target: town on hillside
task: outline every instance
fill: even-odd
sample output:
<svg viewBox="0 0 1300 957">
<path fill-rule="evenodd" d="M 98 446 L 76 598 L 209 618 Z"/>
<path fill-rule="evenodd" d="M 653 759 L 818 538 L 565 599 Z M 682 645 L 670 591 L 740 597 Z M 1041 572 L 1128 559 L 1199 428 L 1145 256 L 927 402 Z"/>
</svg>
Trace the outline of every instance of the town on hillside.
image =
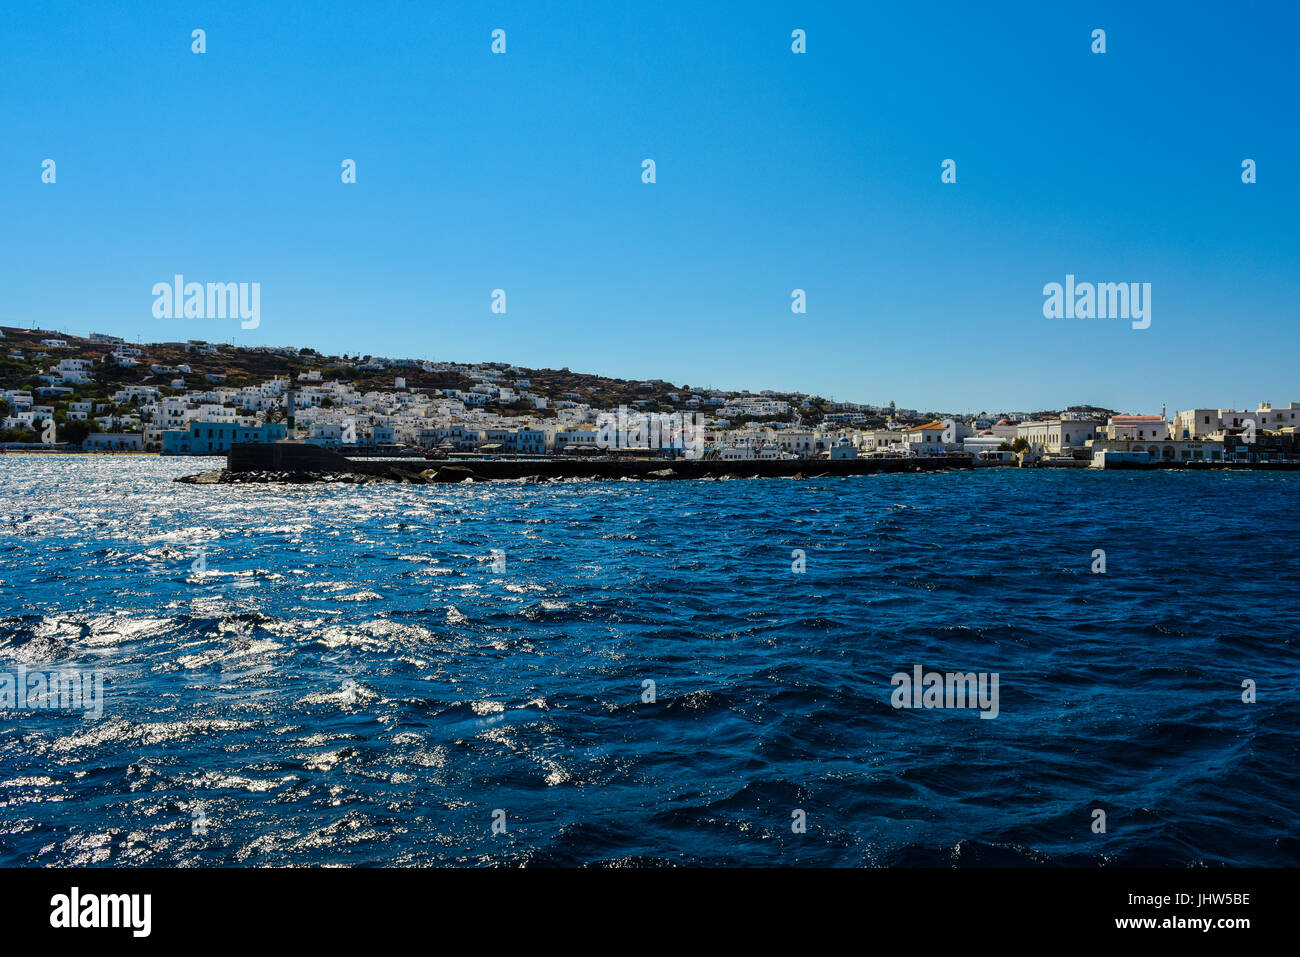
<svg viewBox="0 0 1300 957">
<path fill-rule="evenodd" d="M 235 443 L 303 442 L 358 455 L 440 455 L 531 456 L 631 454 L 724 459 L 897 457 L 967 455 L 978 465 L 1101 465 L 1132 462 L 1300 462 L 1300 403 L 1244 409 L 1193 409 L 1167 414 L 1123 414 L 1089 405 L 1040 412 L 950 413 L 837 401 L 799 392 L 739 391 L 623 379 L 497 363 L 465 363 L 371 356 L 323 355 L 309 348 L 228 345 L 199 341 L 134 344 L 102 332 L 82 336 L 0 326 L 0 449 L 159 453 L 163 455 L 225 455 Z"/>
</svg>

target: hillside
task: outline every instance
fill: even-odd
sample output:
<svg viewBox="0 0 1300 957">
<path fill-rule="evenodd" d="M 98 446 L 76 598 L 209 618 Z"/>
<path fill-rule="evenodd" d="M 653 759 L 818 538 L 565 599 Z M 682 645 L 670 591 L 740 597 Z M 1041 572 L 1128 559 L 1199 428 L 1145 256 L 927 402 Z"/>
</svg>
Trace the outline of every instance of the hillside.
<svg viewBox="0 0 1300 957">
<path fill-rule="evenodd" d="M 417 365 L 368 370 L 354 367 L 370 357 L 321 355 L 308 348 L 290 352 L 216 344 L 217 352 L 210 356 L 186 350 L 183 343 L 127 344 L 142 350 L 135 367 L 123 368 L 102 362 L 115 346 L 48 330 L 33 330 L 0 326 L 0 390 L 34 389 L 43 384 L 36 378 L 63 358 L 89 359 L 95 363 L 93 383 L 77 387 L 75 398 L 106 398 L 124 385 L 150 385 L 161 389 L 164 395 L 183 392 L 169 387 L 176 374 L 150 372 L 152 363 L 172 367 L 187 364 L 192 371 L 183 377 L 189 390 L 208 388 L 207 373 L 227 376 L 221 386 L 236 388 L 279 376 L 296 381 L 299 373 L 317 369 L 324 379 L 349 381 L 360 391 L 391 391 L 399 375 L 412 390 L 470 389 L 474 382 L 465 372 L 454 370 L 427 372 Z M 683 408 L 681 402 L 692 394 L 689 388 L 660 380 L 626 380 L 562 369 L 537 369 L 500 363 L 479 363 L 480 368 L 495 368 L 501 373 L 496 382 L 511 387 L 517 379 L 529 380 L 528 392 L 554 400 L 569 399 L 603 409 L 637 405 L 646 411 L 670 411 Z M 524 402 L 498 409 L 504 414 L 537 414 L 530 403 Z M 68 348 L 42 347 L 41 339 L 67 340 Z M 21 360 L 10 356 L 15 348 L 24 354 Z"/>
</svg>

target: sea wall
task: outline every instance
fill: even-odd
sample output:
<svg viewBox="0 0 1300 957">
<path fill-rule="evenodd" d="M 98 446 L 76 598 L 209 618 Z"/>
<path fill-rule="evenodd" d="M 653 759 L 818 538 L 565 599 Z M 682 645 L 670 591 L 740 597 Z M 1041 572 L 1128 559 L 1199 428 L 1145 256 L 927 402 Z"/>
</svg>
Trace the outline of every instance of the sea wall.
<svg viewBox="0 0 1300 957">
<path fill-rule="evenodd" d="M 901 472 L 931 472 L 972 467 L 971 457 L 964 455 L 906 459 L 768 460 L 716 461 L 674 460 L 628 460 L 597 458 L 557 457 L 529 459 L 464 459 L 429 461 L 419 458 L 377 460 L 351 459 L 321 446 L 283 442 L 268 444 L 235 444 L 228 455 L 227 470 L 233 473 L 256 472 L 345 473 L 386 476 L 395 471 L 416 473 L 431 469 L 478 479 L 565 478 L 595 478 L 696 479 L 729 475 L 739 477 L 819 477 Z"/>
<path fill-rule="evenodd" d="M 1221 462 L 1189 460 L 1187 461 L 1166 461 L 1138 462 L 1130 461 L 1108 462 L 1103 466 L 1105 471 L 1153 471 L 1168 470 L 1191 471 L 1220 471 L 1224 470 L 1241 471 L 1300 471 L 1300 461 L 1282 462 L 1258 461 L 1249 462 L 1219 461 Z"/>
</svg>

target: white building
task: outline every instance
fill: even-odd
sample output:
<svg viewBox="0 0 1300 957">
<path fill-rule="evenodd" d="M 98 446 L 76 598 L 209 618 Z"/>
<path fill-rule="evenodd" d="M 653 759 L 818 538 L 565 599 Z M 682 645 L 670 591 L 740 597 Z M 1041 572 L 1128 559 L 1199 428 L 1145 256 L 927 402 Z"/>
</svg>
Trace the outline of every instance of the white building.
<svg viewBox="0 0 1300 957">
<path fill-rule="evenodd" d="M 64 358 L 49 370 L 54 379 L 63 384 L 82 384 L 89 383 L 93 377 L 93 362 L 86 359 Z"/>
<path fill-rule="evenodd" d="M 1224 442 L 1214 440 L 1191 440 L 1153 439 L 1139 440 L 1100 438 L 1091 443 L 1091 457 L 1093 466 L 1104 467 L 1104 463 L 1113 463 L 1123 461 L 1180 462 L 1222 462 L 1225 458 Z"/>
<path fill-rule="evenodd" d="M 1007 440 L 990 432 L 967 437 L 963 441 L 963 450 L 975 456 L 982 452 L 996 452 L 1000 446 L 1007 442 Z"/>
<path fill-rule="evenodd" d="M 553 442 L 553 450 L 557 453 L 561 453 L 571 446 L 575 449 L 589 448 L 596 449 L 598 432 L 593 429 L 564 429 L 556 431 Z"/>
<path fill-rule="evenodd" d="M 1257 427 L 1264 430 L 1276 431 L 1284 428 L 1300 426 L 1300 403 L 1292 402 L 1288 406 L 1275 408 L 1269 403 L 1260 403 L 1257 413 Z"/>
<path fill-rule="evenodd" d="M 902 431 L 906 447 L 918 454 L 941 454 L 951 451 L 960 451 L 963 446 L 963 440 L 971 434 L 971 429 L 963 423 L 950 420 L 948 425 L 936 420 Z"/>
<path fill-rule="evenodd" d="M 140 432 L 115 433 L 99 432 L 87 435 L 82 443 L 82 449 L 89 451 L 142 451 L 144 435 Z"/>
<path fill-rule="evenodd" d="M 1169 438 L 1169 423 L 1164 420 L 1163 416 L 1149 415 L 1114 415 L 1110 420 L 1104 433 L 1104 437 L 1110 439 L 1143 440 L 1164 440 Z"/>
<path fill-rule="evenodd" d="M 857 450 L 847 437 L 842 437 L 831 447 L 829 455 L 830 459 L 834 460 L 847 459 L 856 459 L 858 456 Z"/>
<path fill-rule="evenodd" d="M 1091 420 L 1077 419 L 1053 419 L 1017 423 L 1016 437 L 1025 439 L 1032 451 L 1050 454 L 1060 454 L 1083 449 L 1092 440 L 1099 437 L 1101 433 L 1098 423 Z"/>
</svg>

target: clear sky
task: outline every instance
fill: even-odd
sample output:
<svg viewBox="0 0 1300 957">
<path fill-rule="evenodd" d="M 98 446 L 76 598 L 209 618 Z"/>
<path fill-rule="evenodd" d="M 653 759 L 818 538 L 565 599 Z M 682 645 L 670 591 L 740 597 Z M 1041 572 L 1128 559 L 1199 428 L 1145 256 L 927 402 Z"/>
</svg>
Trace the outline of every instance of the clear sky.
<svg viewBox="0 0 1300 957">
<path fill-rule="evenodd" d="M 849 400 L 948 410 L 1035 410 L 1085 402 L 1133 411 L 1300 400 L 1299 92 L 1295 4 L 1112 3 L 502 3 L 250 2 L 134 4 L 7 3 L 0 30 L 0 324 L 101 331 L 151 340 L 194 338 L 463 361 L 496 360 L 706 386 L 797 389 Z M 261 326 L 245 332 L 232 319 L 154 319 L 152 285 L 179 272 L 191 281 L 261 283 Z M 1086 282 L 1151 282 L 1151 328 L 1135 331 L 1126 320 L 1043 318 L 1043 286 L 1070 273 Z M 791 313 L 792 289 L 806 289 L 807 314 Z M 940 183 L 941 162 L 956 160 L 957 183 Z M 1258 183 L 1241 183 L 1244 158 L 1256 160 Z M 356 160 L 357 183 L 341 183 L 342 160 Z M 493 29 L 506 30 L 506 54 L 491 53 Z M 495 288 L 506 290 L 506 315 L 490 312 Z M 193 29 L 205 29 L 207 53 L 191 53 Z M 807 53 L 791 52 L 793 29 L 806 30 Z M 655 159 L 657 183 L 642 183 L 643 159 Z M 44 159 L 56 160 L 56 183 L 41 183 Z M 1090 52 L 1096 28 L 1106 30 L 1106 53 Z"/>
</svg>

